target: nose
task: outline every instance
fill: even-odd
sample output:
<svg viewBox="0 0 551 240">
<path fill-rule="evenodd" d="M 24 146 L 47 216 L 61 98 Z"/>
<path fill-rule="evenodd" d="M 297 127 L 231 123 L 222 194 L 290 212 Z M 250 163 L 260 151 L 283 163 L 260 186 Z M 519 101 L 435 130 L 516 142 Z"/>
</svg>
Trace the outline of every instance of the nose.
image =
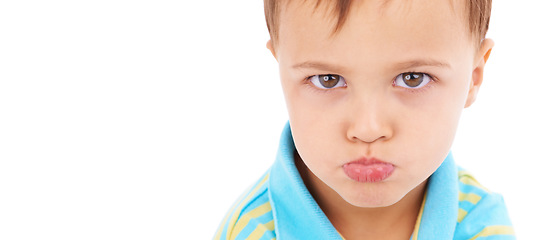
<svg viewBox="0 0 551 240">
<path fill-rule="evenodd" d="M 353 142 L 358 142 L 373 143 L 377 141 L 385 141 L 392 137 L 393 133 L 391 119 L 391 109 L 381 99 L 374 96 L 369 97 L 365 97 L 352 100 L 352 101 L 347 112 L 348 117 L 347 126 L 347 138 Z"/>
</svg>

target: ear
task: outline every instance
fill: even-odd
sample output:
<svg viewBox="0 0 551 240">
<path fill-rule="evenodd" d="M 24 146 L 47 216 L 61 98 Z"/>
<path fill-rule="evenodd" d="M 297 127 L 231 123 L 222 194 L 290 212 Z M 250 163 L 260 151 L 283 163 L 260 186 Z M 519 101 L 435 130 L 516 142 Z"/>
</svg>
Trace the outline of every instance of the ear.
<svg viewBox="0 0 551 240">
<path fill-rule="evenodd" d="M 476 54 L 473 69 L 472 76 L 469 89 L 468 96 L 464 107 L 466 108 L 472 105 L 476 99 L 478 92 L 483 80 L 483 73 L 485 65 L 490 55 L 491 51 L 494 46 L 494 41 L 490 39 L 484 39 L 480 46 L 479 50 Z"/>
<path fill-rule="evenodd" d="M 277 61 L 277 58 L 274 47 L 273 46 L 271 38 L 270 40 L 268 40 L 266 45 L 267 49 L 269 49 L 272 54 Z"/>
</svg>

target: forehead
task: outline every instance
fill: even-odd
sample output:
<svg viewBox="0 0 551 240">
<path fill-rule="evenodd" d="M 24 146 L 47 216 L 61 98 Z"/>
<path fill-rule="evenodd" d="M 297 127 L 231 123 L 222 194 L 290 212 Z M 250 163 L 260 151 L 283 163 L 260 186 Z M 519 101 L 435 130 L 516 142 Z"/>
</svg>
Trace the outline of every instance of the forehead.
<svg viewBox="0 0 551 240">
<path fill-rule="evenodd" d="M 464 11 L 465 7 L 463 1 L 393 0 L 352 1 L 347 18 L 342 28 L 335 32 L 335 26 L 337 19 L 332 3 L 311 1 L 289 1 L 281 8 L 280 17 L 280 37 L 278 45 L 287 53 L 287 57 L 300 58 L 304 55 L 310 55 L 315 54 L 327 56 L 341 55 L 360 56 L 381 56 L 384 49 L 388 54 L 413 55 L 435 53 L 453 55 L 459 50 L 464 51 L 471 43 Z"/>
</svg>

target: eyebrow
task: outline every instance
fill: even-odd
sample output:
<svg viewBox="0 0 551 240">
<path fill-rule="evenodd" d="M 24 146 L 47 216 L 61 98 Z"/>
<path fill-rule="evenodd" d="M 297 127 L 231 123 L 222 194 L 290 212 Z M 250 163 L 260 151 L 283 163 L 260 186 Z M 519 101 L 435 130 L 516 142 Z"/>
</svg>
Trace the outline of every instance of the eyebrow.
<svg viewBox="0 0 551 240">
<path fill-rule="evenodd" d="M 451 65 L 449 63 L 432 59 L 417 59 L 413 60 L 402 62 L 395 64 L 395 68 L 400 69 L 407 69 L 419 67 L 424 66 L 428 66 L 444 68 L 451 68 Z M 325 70 L 333 72 L 343 72 L 346 68 L 342 66 L 329 64 L 328 63 L 311 61 L 304 62 L 293 65 L 293 69 L 312 69 Z"/>
<path fill-rule="evenodd" d="M 345 71 L 345 67 L 321 62 L 310 61 L 306 61 L 306 62 L 299 63 L 294 65 L 293 68 L 296 69 L 313 69 L 324 70 L 332 72 L 343 72 L 344 69 Z"/>
<path fill-rule="evenodd" d="M 403 62 L 396 64 L 396 67 L 400 69 L 417 68 L 415 67 L 428 66 L 444 68 L 451 68 L 450 64 L 444 61 L 440 61 L 432 59 L 416 59 L 409 61 Z"/>
</svg>

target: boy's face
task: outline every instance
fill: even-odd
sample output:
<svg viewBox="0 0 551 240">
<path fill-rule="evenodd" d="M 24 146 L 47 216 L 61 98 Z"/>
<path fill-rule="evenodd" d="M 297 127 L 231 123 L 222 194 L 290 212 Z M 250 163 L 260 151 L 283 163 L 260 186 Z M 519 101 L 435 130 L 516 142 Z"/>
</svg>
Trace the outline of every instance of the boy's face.
<svg viewBox="0 0 551 240">
<path fill-rule="evenodd" d="M 384 7 L 376 1 L 355 1 L 341 30 L 333 35 L 334 17 L 332 12 L 326 10 L 323 4 L 314 12 L 315 1 L 302 2 L 290 1 L 282 7 L 279 35 L 276 50 L 269 46 L 279 62 L 282 85 L 288 108 L 291 128 L 298 153 L 310 171 L 310 175 L 319 178 L 318 184 L 327 185 L 349 203 L 361 207 L 382 207 L 394 204 L 426 180 L 439 166 L 449 152 L 462 109 L 473 102 L 482 79 L 482 72 L 487 55 L 492 46 L 491 40 L 484 41 L 480 50 L 475 49 L 464 17 L 462 1 L 451 7 L 450 1 L 390 1 Z M 362 158 L 367 159 L 375 158 L 388 164 L 382 165 L 384 169 L 371 169 L 384 175 L 390 173 L 388 177 L 373 175 L 367 177 L 375 177 L 369 181 L 355 179 L 346 172 L 347 164 Z M 369 169 L 360 167 L 351 171 L 362 171 Z"/>
</svg>

